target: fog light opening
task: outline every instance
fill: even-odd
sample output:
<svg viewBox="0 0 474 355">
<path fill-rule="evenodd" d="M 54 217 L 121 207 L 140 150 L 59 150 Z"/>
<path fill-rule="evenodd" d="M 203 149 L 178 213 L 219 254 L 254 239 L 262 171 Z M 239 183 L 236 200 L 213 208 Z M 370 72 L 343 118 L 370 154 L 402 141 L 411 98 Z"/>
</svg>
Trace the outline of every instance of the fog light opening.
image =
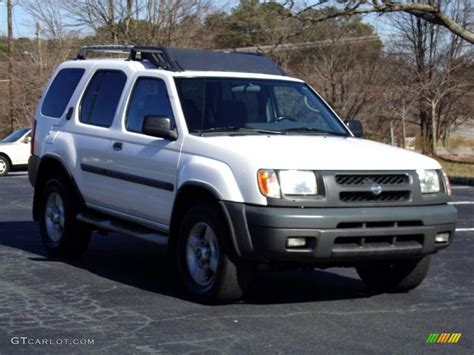
<svg viewBox="0 0 474 355">
<path fill-rule="evenodd" d="M 286 247 L 289 249 L 300 249 L 308 247 L 308 243 L 307 238 L 303 237 L 289 237 L 287 238 Z"/>
<path fill-rule="evenodd" d="M 444 232 L 446 233 L 440 233 L 436 235 L 435 240 L 436 243 L 446 243 L 448 242 L 450 238 L 450 233 L 448 232 Z"/>
</svg>

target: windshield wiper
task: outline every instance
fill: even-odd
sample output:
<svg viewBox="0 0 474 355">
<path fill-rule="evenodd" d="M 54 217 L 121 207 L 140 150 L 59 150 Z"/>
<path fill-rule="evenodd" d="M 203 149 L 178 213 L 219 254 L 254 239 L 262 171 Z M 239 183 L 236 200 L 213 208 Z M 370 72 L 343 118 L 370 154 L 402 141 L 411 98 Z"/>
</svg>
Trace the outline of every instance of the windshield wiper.
<svg viewBox="0 0 474 355">
<path fill-rule="evenodd" d="M 298 127 L 294 128 L 289 128 L 284 130 L 283 133 L 296 132 L 305 132 L 316 133 L 324 135 L 330 135 L 347 137 L 349 135 L 345 133 L 334 132 L 323 130 L 318 128 L 302 127 Z"/>
<path fill-rule="evenodd" d="M 251 128 L 232 126 L 226 126 L 224 127 L 214 127 L 206 129 L 200 130 L 196 130 L 193 132 L 201 134 L 220 132 L 228 132 L 249 133 L 273 134 L 281 134 L 283 133 L 279 131 Z"/>
</svg>

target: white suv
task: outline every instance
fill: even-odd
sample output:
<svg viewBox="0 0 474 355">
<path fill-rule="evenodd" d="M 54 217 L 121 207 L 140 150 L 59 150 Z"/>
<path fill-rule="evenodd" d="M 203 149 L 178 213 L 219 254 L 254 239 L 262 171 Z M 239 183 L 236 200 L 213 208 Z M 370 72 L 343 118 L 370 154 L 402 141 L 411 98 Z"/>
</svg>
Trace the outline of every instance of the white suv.
<svg viewBox="0 0 474 355">
<path fill-rule="evenodd" d="M 30 154 L 31 128 L 23 128 L 14 132 L 0 141 L 0 177 L 5 176 L 12 170 L 22 169 L 27 167 Z"/>
<path fill-rule="evenodd" d="M 451 243 L 455 231 L 456 209 L 447 203 L 451 187 L 436 160 L 404 150 L 355 137 L 363 132 L 359 121 L 349 121 L 349 129 L 316 92 L 302 81 L 288 76 L 265 56 L 250 53 L 218 52 L 157 47 L 90 46 L 82 49 L 76 60 L 61 64 L 47 86 L 38 108 L 34 125 L 33 152 L 29 166 L 30 181 L 35 188 L 33 213 L 40 226 L 43 241 L 50 255 L 78 255 L 86 249 L 92 230 L 118 232 L 167 246 L 170 260 L 176 267 L 186 289 L 193 298 L 202 302 L 233 302 L 241 297 L 254 271 L 272 267 L 312 267 L 353 266 L 372 291 L 406 291 L 419 285 L 427 273 L 431 255 Z M 107 52 L 108 59 L 87 59 L 88 52 Z M 110 59 L 110 53 L 127 53 L 128 59 Z"/>
</svg>

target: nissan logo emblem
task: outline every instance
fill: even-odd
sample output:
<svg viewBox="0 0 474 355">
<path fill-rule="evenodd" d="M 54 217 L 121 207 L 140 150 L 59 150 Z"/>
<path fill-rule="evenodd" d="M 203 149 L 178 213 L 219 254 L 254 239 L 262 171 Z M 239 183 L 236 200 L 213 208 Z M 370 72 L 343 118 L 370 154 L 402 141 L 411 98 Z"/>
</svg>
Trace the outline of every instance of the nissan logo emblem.
<svg viewBox="0 0 474 355">
<path fill-rule="evenodd" d="M 380 195 L 382 192 L 382 186 L 377 183 L 373 183 L 370 187 L 370 191 L 375 195 Z"/>
</svg>

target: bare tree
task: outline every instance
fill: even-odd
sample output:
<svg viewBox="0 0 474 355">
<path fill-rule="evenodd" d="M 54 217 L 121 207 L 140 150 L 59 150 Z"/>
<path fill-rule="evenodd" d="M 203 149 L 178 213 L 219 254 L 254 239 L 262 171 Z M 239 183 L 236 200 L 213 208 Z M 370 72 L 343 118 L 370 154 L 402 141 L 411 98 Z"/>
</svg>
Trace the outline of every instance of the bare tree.
<svg viewBox="0 0 474 355">
<path fill-rule="evenodd" d="M 462 2 L 467 18 L 462 21 L 458 21 L 446 12 L 446 3 L 450 4 L 453 1 L 438 0 L 392 1 L 370 0 L 341 0 L 331 1 L 335 4 L 339 4 L 337 11 L 327 12 L 317 12 L 311 11 L 332 2 L 325 0 L 312 1 L 306 3 L 296 11 L 291 11 L 288 16 L 295 17 L 305 22 L 321 22 L 332 18 L 373 13 L 383 14 L 401 12 L 406 13 L 430 23 L 442 26 L 458 36 L 471 43 L 474 43 L 474 33 L 470 27 L 472 24 L 469 20 L 472 16 L 473 7 L 471 1 L 467 0 L 462 0 Z M 292 10 L 297 6 L 295 0 L 285 1 L 286 7 Z M 456 7 L 459 0 L 453 2 Z"/>
<path fill-rule="evenodd" d="M 71 25 L 72 25 L 78 28 L 88 28 L 97 32 L 105 29 L 109 35 L 109 40 L 116 43 L 118 39 L 118 35 L 116 25 L 119 22 L 123 21 L 125 15 L 116 0 L 63 0 L 63 4 L 62 7 L 70 19 Z"/>
<path fill-rule="evenodd" d="M 466 50 L 461 39 L 443 28 L 418 18 L 407 15 L 399 15 L 393 18 L 394 27 L 398 29 L 400 37 L 396 37 L 394 51 L 403 58 L 399 62 L 400 68 L 415 88 L 417 93 L 418 101 L 417 106 L 423 152 L 436 154 L 437 140 L 446 133 L 459 118 L 461 111 L 454 106 L 450 106 L 450 110 L 443 109 L 446 104 L 455 102 L 462 98 L 468 91 L 468 83 L 462 75 L 463 69 L 472 58 Z M 448 8 L 444 10 L 452 19 L 466 18 L 465 8 L 446 3 Z"/>
</svg>

